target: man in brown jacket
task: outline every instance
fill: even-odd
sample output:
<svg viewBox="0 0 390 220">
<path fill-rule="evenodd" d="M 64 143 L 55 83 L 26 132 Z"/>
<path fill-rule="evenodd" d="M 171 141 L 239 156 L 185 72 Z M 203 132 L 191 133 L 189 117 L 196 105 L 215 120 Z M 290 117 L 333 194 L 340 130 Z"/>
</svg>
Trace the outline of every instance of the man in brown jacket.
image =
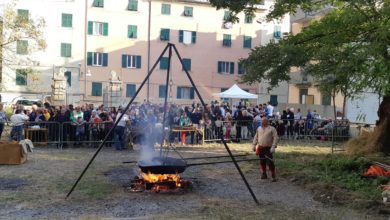
<svg viewBox="0 0 390 220">
<path fill-rule="evenodd" d="M 276 129 L 272 126 L 268 126 L 268 120 L 265 116 L 262 119 L 262 126 L 257 129 L 256 134 L 253 140 L 253 149 L 260 158 L 260 165 L 262 173 L 261 179 L 267 179 L 266 165 L 267 163 L 272 175 L 272 181 L 274 182 L 276 181 L 275 170 L 275 166 L 273 160 L 273 154 L 277 145 L 278 137 Z"/>
</svg>

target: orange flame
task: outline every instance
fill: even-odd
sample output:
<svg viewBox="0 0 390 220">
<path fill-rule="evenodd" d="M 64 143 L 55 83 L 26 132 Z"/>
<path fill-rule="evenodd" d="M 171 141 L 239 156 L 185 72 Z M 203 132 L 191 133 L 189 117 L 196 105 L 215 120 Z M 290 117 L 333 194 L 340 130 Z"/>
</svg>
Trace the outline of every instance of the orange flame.
<svg viewBox="0 0 390 220">
<path fill-rule="evenodd" d="M 142 173 L 142 177 L 146 182 L 153 183 L 169 181 L 175 182 L 177 187 L 179 187 L 181 186 L 180 181 L 181 183 L 181 179 L 179 175 L 177 174 L 153 174 L 149 172 L 150 173 Z"/>
</svg>

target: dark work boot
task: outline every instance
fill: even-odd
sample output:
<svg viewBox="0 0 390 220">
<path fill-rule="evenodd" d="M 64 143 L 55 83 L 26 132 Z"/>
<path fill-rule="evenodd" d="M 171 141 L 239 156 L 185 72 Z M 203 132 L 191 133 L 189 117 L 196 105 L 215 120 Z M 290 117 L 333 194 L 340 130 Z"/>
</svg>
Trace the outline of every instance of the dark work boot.
<svg viewBox="0 0 390 220">
<path fill-rule="evenodd" d="M 272 182 L 276 182 L 277 180 L 274 173 L 273 175 L 272 173 Z"/>
<path fill-rule="evenodd" d="M 266 173 L 262 173 L 261 178 L 262 179 L 267 179 L 267 174 Z"/>
</svg>

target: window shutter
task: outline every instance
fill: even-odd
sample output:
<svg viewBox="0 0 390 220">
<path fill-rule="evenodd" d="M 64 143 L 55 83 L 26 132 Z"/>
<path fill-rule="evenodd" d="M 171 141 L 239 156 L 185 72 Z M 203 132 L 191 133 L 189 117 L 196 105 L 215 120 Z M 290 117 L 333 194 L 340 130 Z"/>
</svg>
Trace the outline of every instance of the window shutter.
<svg viewBox="0 0 390 220">
<path fill-rule="evenodd" d="M 95 7 L 104 7 L 104 0 L 94 0 L 93 5 Z"/>
<path fill-rule="evenodd" d="M 27 85 L 27 72 L 23 69 L 17 69 L 15 73 L 16 75 L 16 82 L 15 80 L 16 85 Z"/>
<path fill-rule="evenodd" d="M 104 67 L 108 66 L 108 53 L 103 53 L 102 56 L 103 54 L 103 59 L 102 66 L 104 66 Z"/>
<path fill-rule="evenodd" d="M 122 68 L 126 68 L 127 66 L 127 55 L 123 54 L 122 55 Z"/>
<path fill-rule="evenodd" d="M 25 20 L 29 19 L 29 10 L 22 9 L 18 9 L 17 11 L 17 15 L 18 17 L 23 19 L 23 20 L 27 19 Z"/>
<path fill-rule="evenodd" d="M 18 40 L 17 43 L 17 54 L 27 54 L 28 52 L 28 41 L 26 40 Z"/>
<path fill-rule="evenodd" d="M 196 33 L 194 30 L 192 33 L 192 43 L 195 44 L 196 42 Z"/>
<path fill-rule="evenodd" d="M 228 21 L 230 17 L 230 11 L 225 11 L 224 14 L 223 20 L 226 21 Z"/>
<path fill-rule="evenodd" d="M 72 27 L 73 25 L 73 18 L 72 14 L 69 14 L 68 17 L 68 27 Z"/>
<path fill-rule="evenodd" d="M 230 62 L 230 74 L 234 74 L 234 62 Z"/>
<path fill-rule="evenodd" d="M 162 57 L 160 61 L 160 69 L 165 70 L 168 68 L 168 58 L 166 57 Z"/>
<path fill-rule="evenodd" d="M 231 45 L 231 35 L 227 34 L 224 34 L 223 37 L 223 46 L 225 46 L 230 47 Z"/>
<path fill-rule="evenodd" d="M 162 4 L 161 13 L 162 14 L 166 15 L 170 15 L 171 14 L 170 11 L 170 5 L 168 4 Z"/>
<path fill-rule="evenodd" d="M 103 36 L 108 36 L 108 23 L 103 23 Z"/>
<path fill-rule="evenodd" d="M 133 97 L 135 93 L 135 91 L 136 89 L 134 84 L 127 84 L 126 87 L 126 97 Z"/>
<path fill-rule="evenodd" d="M 223 63 L 222 61 L 218 61 L 218 73 L 222 73 L 222 69 Z"/>
<path fill-rule="evenodd" d="M 66 71 L 64 74 L 67 80 L 68 85 L 71 86 L 71 71 Z"/>
<path fill-rule="evenodd" d="M 92 21 L 88 21 L 88 35 L 92 35 L 93 33 L 93 22 Z"/>
<path fill-rule="evenodd" d="M 281 26 L 277 25 L 275 26 L 274 27 L 274 37 L 277 38 L 281 38 Z"/>
<path fill-rule="evenodd" d="M 179 42 L 182 43 L 183 42 L 184 34 L 183 30 L 179 30 Z"/>
<path fill-rule="evenodd" d="M 87 55 L 87 65 L 90 66 L 92 65 L 92 61 L 93 53 L 92 52 L 88 52 Z"/>
<path fill-rule="evenodd" d="M 194 99 L 194 88 L 190 88 L 190 99 Z"/>
<path fill-rule="evenodd" d="M 278 96 L 276 95 L 270 95 L 270 102 L 273 106 L 277 106 L 278 104 Z"/>
<path fill-rule="evenodd" d="M 141 67 L 141 56 L 136 56 L 136 68 L 140 69 Z"/>
<path fill-rule="evenodd" d="M 252 23 L 253 23 L 253 19 L 252 16 L 248 15 L 245 15 L 245 23 L 249 24 Z"/>
<path fill-rule="evenodd" d="M 92 82 L 92 96 L 102 96 L 102 83 Z"/>
<path fill-rule="evenodd" d="M 129 0 L 128 6 L 128 10 L 133 11 L 137 11 L 138 9 L 138 1 L 136 0 Z"/>
<path fill-rule="evenodd" d="M 129 25 L 128 28 L 128 37 L 131 38 L 137 38 L 137 26 L 133 25 Z"/>
<path fill-rule="evenodd" d="M 177 87 L 177 99 L 181 99 L 182 98 L 181 95 L 181 87 Z"/>
<path fill-rule="evenodd" d="M 243 45 L 244 48 L 251 48 L 252 40 L 253 39 L 249 36 L 244 36 L 244 40 Z"/>
<path fill-rule="evenodd" d="M 187 71 L 191 71 L 191 59 L 184 59 L 182 60 L 183 62 L 182 70 L 184 71 L 186 68 Z"/>
<path fill-rule="evenodd" d="M 131 25 L 128 25 L 128 38 L 132 38 L 133 37 Z"/>
<path fill-rule="evenodd" d="M 169 37 L 170 37 L 169 35 L 170 29 L 161 29 L 160 34 L 160 40 L 165 41 L 169 41 Z"/>
<path fill-rule="evenodd" d="M 67 27 L 67 18 L 66 14 L 62 14 L 62 27 Z"/>
<path fill-rule="evenodd" d="M 159 98 L 165 98 L 166 94 L 166 86 L 164 85 L 160 85 L 159 88 Z"/>
<path fill-rule="evenodd" d="M 60 55 L 61 57 L 65 57 L 66 56 L 65 49 L 66 51 L 65 44 L 63 43 L 61 43 L 61 48 Z"/>
<path fill-rule="evenodd" d="M 184 9 L 184 16 L 191 17 L 193 16 L 193 7 L 189 7 L 185 6 Z"/>
</svg>

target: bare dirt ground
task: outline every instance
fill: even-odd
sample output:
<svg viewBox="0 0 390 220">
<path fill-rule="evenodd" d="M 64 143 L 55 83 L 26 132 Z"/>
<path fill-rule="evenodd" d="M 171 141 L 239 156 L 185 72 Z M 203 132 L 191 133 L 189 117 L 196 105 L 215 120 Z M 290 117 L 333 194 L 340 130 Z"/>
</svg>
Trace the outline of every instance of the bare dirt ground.
<svg viewBox="0 0 390 220">
<path fill-rule="evenodd" d="M 27 163 L 17 166 L 0 166 L 0 219 L 68 219 L 73 218 L 90 219 L 113 218 L 148 219 L 306 219 L 388 219 L 384 216 L 371 216 L 365 213 L 354 210 L 326 205 L 314 200 L 314 196 L 309 192 L 295 185 L 288 179 L 279 178 L 278 182 L 270 182 L 270 180 L 261 180 L 257 166 L 257 162 L 244 162 L 240 164 L 261 205 L 255 205 L 249 193 L 237 171 L 232 163 L 214 165 L 189 167 L 181 176 L 192 182 L 192 188 L 185 191 L 174 191 L 161 193 L 145 192 L 134 193 L 127 190 L 131 180 L 137 175 L 138 169 L 135 164 L 125 164 L 121 162 L 134 160 L 138 159 L 138 150 L 115 151 L 111 148 L 104 148 L 70 197 L 65 200 L 66 194 L 89 160 L 96 149 L 90 148 L 73 148 L 62 150 L 50 147 L 40 147 L 28 155 Z M 208 156 L 227 154 L 222 145 L 216 144 L 210 144 L 205 146 L 196 146 L 177 148 L 184 157 Z M 237 144 L 232 146 L 234 153 L 239 154 L 246 152 L 251 153 L 249 144 Z M 170 154 L 175 157 L 175 152 Z M 206 160 L 195 161 L 201 162 Z"/>
</svg>

